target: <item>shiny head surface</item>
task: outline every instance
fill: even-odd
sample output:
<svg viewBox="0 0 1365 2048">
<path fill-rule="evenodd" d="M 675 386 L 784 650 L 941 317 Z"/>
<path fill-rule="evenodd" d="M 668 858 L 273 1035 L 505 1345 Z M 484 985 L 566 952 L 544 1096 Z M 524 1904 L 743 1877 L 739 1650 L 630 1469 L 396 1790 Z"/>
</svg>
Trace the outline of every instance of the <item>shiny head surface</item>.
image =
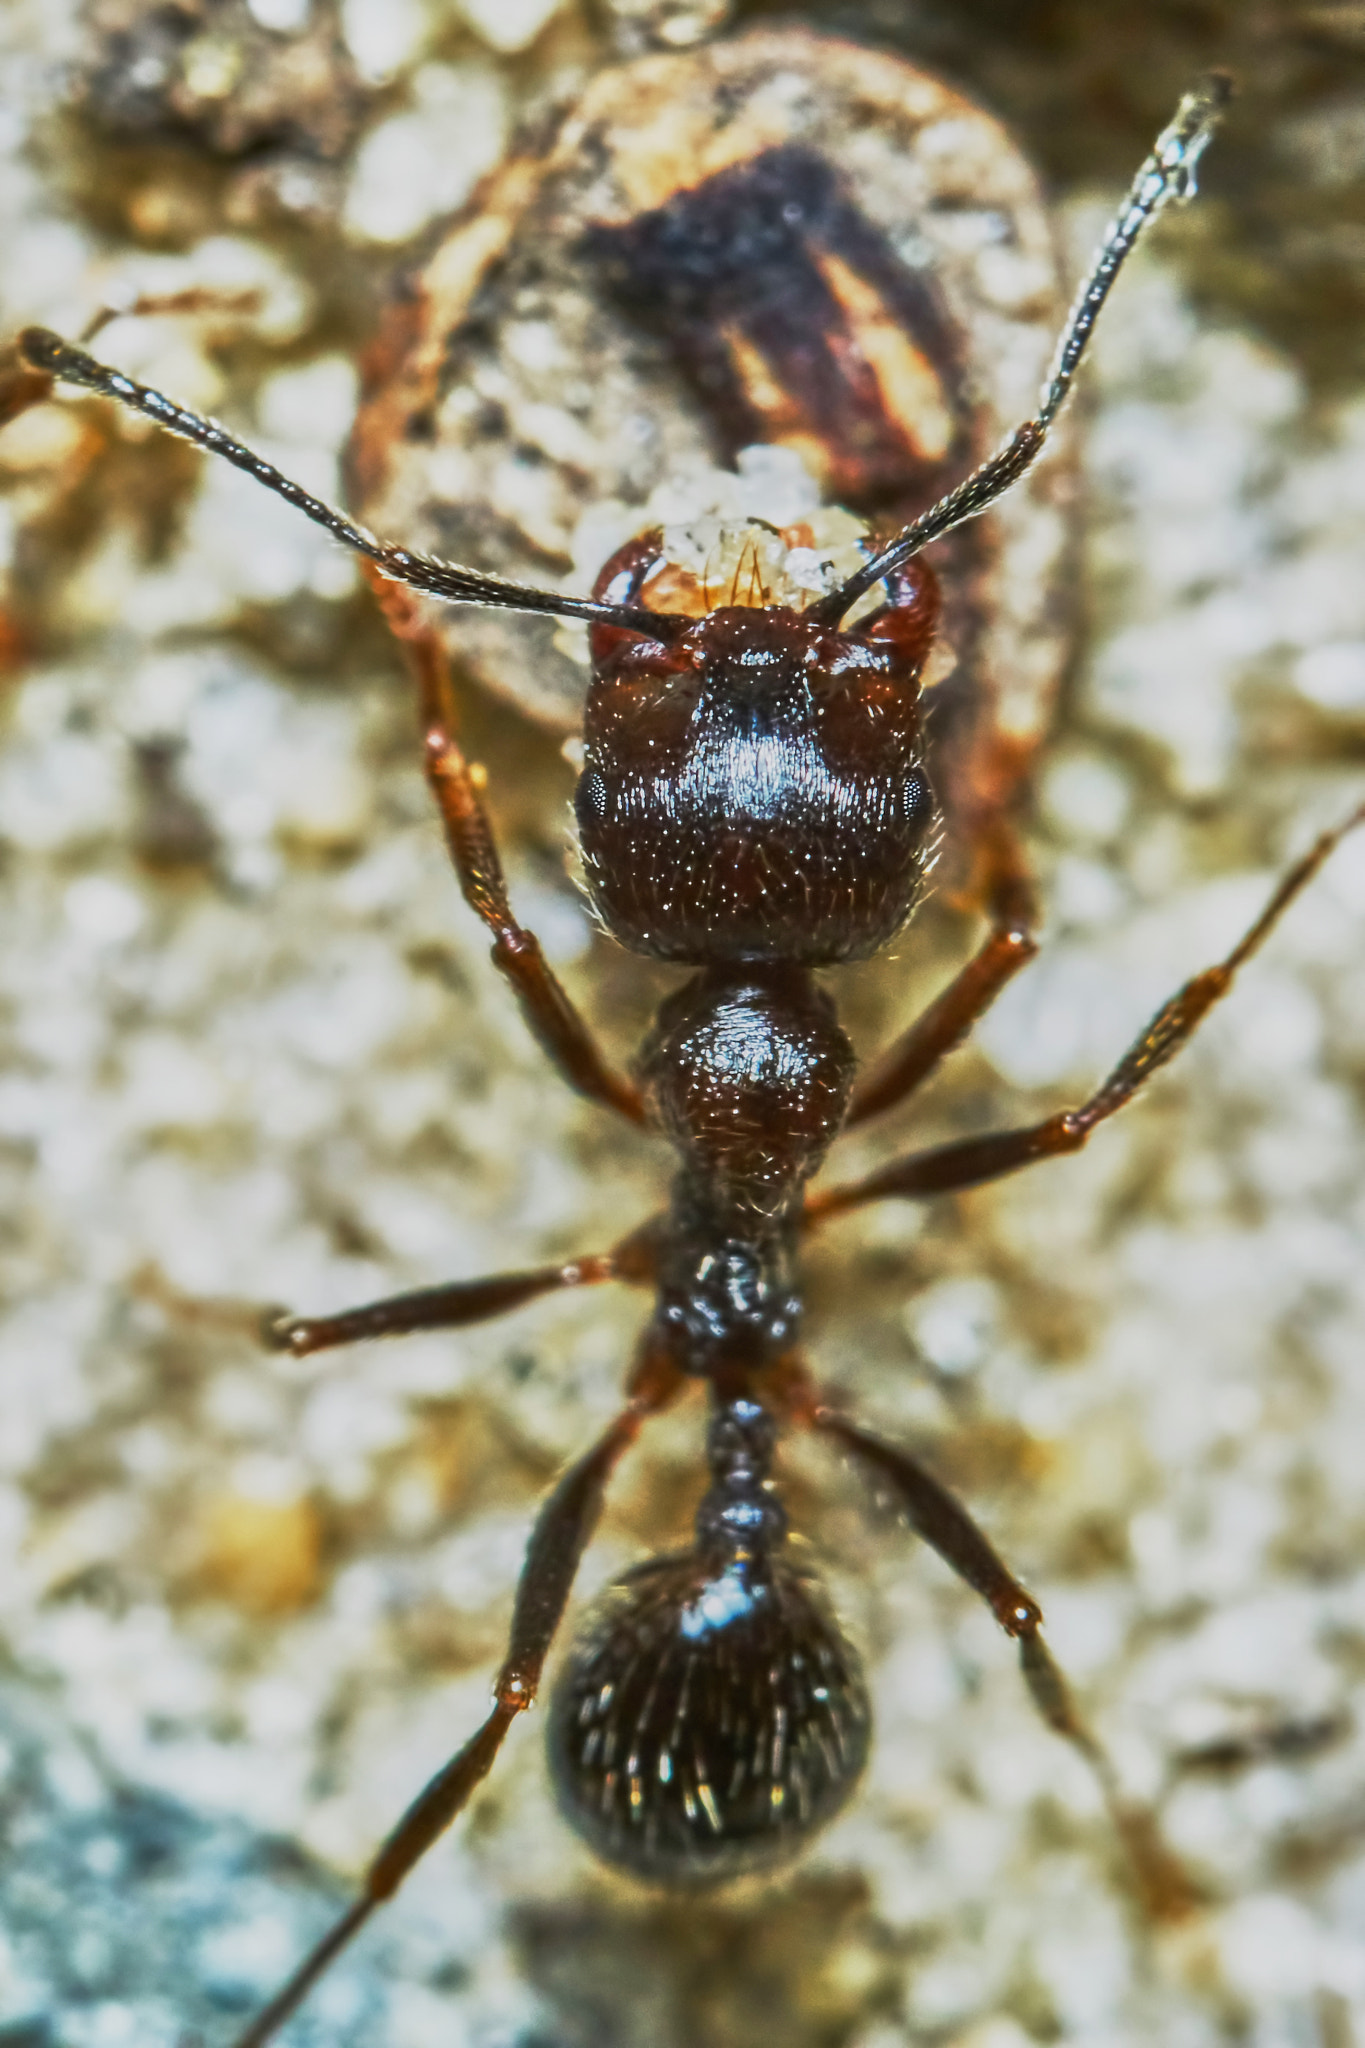
<svg viewBox="0 0 1365 2048">
<path fill-rule="evenodd" d="M 695 964 L 781 960 L 815 964 L 864 957 L 881 948 L 911 913 L 934 847 L 935 810 L 923 763 L 919 683 L 939 613 L 933 572 L 918 561 L 889 582 L 889 602 L 845 631 L 786 605 L 721 605 L 664 640 L 607 625 L 593 628 L 594 675 L 585 713 L 584 765 L 574 804 L 589 892 L 608 930 L 633 951 Z M 609 561 L 596 587 L 601 600 L 628 608 L 650 571 L 653 537 L 645 536 Z"/>
</svg>

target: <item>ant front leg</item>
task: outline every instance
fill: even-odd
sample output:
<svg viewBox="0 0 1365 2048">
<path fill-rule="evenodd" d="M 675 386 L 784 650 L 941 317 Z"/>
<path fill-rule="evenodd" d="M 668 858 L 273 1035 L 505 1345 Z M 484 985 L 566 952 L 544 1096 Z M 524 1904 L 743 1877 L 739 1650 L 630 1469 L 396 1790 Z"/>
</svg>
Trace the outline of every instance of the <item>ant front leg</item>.
<svg viewBox="0 0 1365 2048">
<path fill-rule="evenodd" d="M 408 591 L 368 563 L 363 566 L 391 630 L 403 644 L 418 687 L 428 778 L 441 815 L 450 852 L 465 900 L 493 934 L 492 960 L 512 985 L 528 1028 L 561 1076 L 581 1095 L 613 1109 L 637 1124 L 645 1121 L 642 1100 L 633 1083 L 608 1063 L 589 1029 L 544 958 L 538 939 L 513 916 L 490 819 L 480 794 L 482 770 L 467 761 L 454 736 L 454 704 L 448 664 L 438 636 L 423 624 L 417 604 Z"/>
<path fill-rule="evenodd" d="M 630 1401 L 590 1451 L 566 1471 L 538 1513 L 519 1582 L 506 1657 L 495 1686 L 493 1708 L 481 1727 L 419 1794 L 371 1862 L 358 1897 L 238 2039 L 234 2048 L 265 2048 L 378 1906 L 392 1898 L 413 1868 L 465 1807 L 493 1764 L 515 1719 L 535 1703 L 546 1658 L 564 1612 L 580 1561 L 597 1525 L 607 1483 L 649 1416 L 671 1403 L 683 1381 L 673 1368 L 646 1354 L 632 1376 Z"/>
<path fill-rule="evenodd" d="M 1138 1896 L 1152 1919 L 1174 1920 L 1185 1916 L 1198 1900 L 1194 1885 L 1162 1841 L 1150 1814 L 1124 1799 L 1110 1757 L 1078 1711 L 1071 1688 L 1041 1634 L 1042 1608 L 1007 1568 L 982 1530 L 952 1493 L 909 1453 L 856 1424 L 825 1402 L 813 1387 L 799 1389 L 795 1404 L 796 1419 L 825 1436 L 850 1455 L 875 1494 L 887 1499 L 900 1516 L 989 1607 L 1006 1633 L 1019 1644 L 1021 1670 L 1035 1708 L 1049 1729 L 1074 1747 L 1093 1772 L 1115 1832 L 1124 1845 Z"/>
<path fill-rule="evenodd" d="M 1033 1125 L 955 1142 L 897 1159 L 862 1179 L 822 1191 L 808 1199 L 807 1224 L 888 1197 L 923 1199 L 988 1183 L 1042 1160 L 1080 1150 L 1097 1127 L 1124 1107 L 1187 1042 L 1217 1000 L 1228 992 L 1239 969 L 1259 950 L 1281 918 L 1344 838 L 1365 822 L 1364 805 L 1340 825 L 1324 833 L 1284 877 L 1257 920 L 1223 961 L 1193 977 L 1163 1006 L 1097 1090 L 1078 1107 L 1055 1114 Z"/>
<path fill-rule="evenodd" d="M 849 1128 L 897 1106 L 916 1090 L 977 1023 L 1009 981 L 1035 957 L 1039 946 L 1023 917 L 998 924 L 949 986 L 855 1082 L 844 1128 Z"/>
</svg>

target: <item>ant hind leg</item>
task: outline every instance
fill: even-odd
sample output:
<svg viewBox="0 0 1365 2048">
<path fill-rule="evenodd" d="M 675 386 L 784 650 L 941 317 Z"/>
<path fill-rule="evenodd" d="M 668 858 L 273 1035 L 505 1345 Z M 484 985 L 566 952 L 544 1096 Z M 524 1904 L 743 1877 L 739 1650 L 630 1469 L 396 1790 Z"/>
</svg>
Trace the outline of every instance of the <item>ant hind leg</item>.
<svg viewBox="0 0 1365 2048">
<path fill-rule="evenodd" d="M 632 1377 L 629 1401 L 595 1445 L 565 1472 L 541 1508 L 530 1540 L 517 1591 L 507 1654 L 495 1686 L 493 1707 L 483 1724 L 419 1794 L 373 1858 L 359 1894 L 276 1995 L 238 2038 L 234 2048 L 265 2048 L 376 1909 L 392 1898 L 415 1865 L 461 1812 L 492 1767 L 514 1720 L 534 1704 L 546 1659 L 566 1607 L 577 1568 L 598 1521 L 607 1483 L 649 1416 L 671 1403 L 682 1383 L 678 1373 L 646 1353 Z"/>
<path fill-rule="evenodd" d="M 1069 1684 L 1042 1636 L 1042 1609 L 1001 1560 L 988 1538 L 953 1494 L 910 1453 L 854 1423 L 827 1402 L 812 1385 L 799 1383 L 793 1405 L 794 1418 L 827 1438 L 850 1456 L 874 1494 L 886 1500 L 898 1514 L 988 1606 L 1007 1634 L 1019 1644 L 1021 1670 L 1034 1707 L 1048 1727 L 1080 1753 L 1097 1781 L 1111 1824 L 1123 1846 L 1134 1889 L 1149 1919 L 1169 1922 L 1186 1916 L 1200 1900 L 1198 1890 L 1161 1838 L 1152 1815 L 1123 1796 L 1112 1761 L 1078 1709 Z"/>
</svg>

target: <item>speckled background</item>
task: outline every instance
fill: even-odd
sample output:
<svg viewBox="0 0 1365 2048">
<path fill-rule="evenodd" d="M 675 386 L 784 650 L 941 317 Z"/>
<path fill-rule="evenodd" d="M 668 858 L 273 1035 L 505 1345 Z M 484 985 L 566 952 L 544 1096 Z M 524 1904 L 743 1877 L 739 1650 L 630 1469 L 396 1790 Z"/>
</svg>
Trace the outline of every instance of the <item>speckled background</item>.
<svg viewBox="0 0 1365 2048">
<path fill-rule="evenodd" d="M 0 1544 L 1 1548 L 0 2041 L 10 2048 L 222 2043 L 328 1917 L 397 1811 L 482 1714 L 534 1500 L 611 1411 L 641 1304 L 605 1294 L 544 1304 L 486 1330 L 288 1363 L 254 1349 L 250 1304 L 314 1307 L 606 1244 L 655 1200 L 657 1153 L 576 1104 L 539 1065 L 446 868 L 417 770 L 406 689 L 346 561 L 235 477 L 83 401 L 34 410 L 0 436 L 7 580 L 0 620 Z M 533 1718 L 461 1825 L 294 2025 L 297 2044 L 591 2048 L 1023 2048 L 1027 2042 L 1341 2048 L 1365 2039 L 1365 1529 L 1359 1353 L 1365 1328 L 1365 839 L 1345 848 L 1186 1058 L 1085 1154 L 960 1201 L 848 1220 L 811 1259 L 811 1354 L 880 1426 L 918 1442 L 965 1494 L 1032 1588 L 1130 1794 L 1154 1801 L 1206 1904 L 1177 1927 L 1143 1927 L 1089 1776 L 1030 1716 L 1005 1640 L 932 1557 L 863 1519 L 846 1478 L 802 1448 L 788 1460 L 789 1499 L 870 1659 L 880 1741 L 859 1801 L 791 1875 L 708 1901 L 661 1901 L 598 1870 L 553 1815 Z M 924 56 L 1017 125 L 1053 186 L 1072 268 L 1191 72 L 1224 60 L 1244 86 L 1198 208 L 1167 223 L 1118 296 L 1085 387 L 1083 634 L 1035 822 L 1049 946 L 922 1105 L 859 1154 L 1045 1111 L 1088 1085 L 1167 991 L 1229 945 L 1285 859 L 1360 798 L 1365 767 L 1365 8 L 1350 4 L 851 3 L 802 14 Z M 314 488 L 333 489 L 361 345 L 403 249 L 499 155 L 519 113 L 603 58 L 602 25 L 553 0 L 186 0 L 176 9 L 11 0 L 0 18 L 0 295 L 5 329 L 35 317 L 73 332 L 109 292 L 210 283 L 264 294 L 251 318 L 120 324 L 105 339 L 125 366 L 229 417 Z M 593 937 L 563 866 L 569 772 L 553 739 L 481 700 L 468 729 L 489 770 L 518 906 L 615 1043 L 638 1036 L 657 986 Z M 624 1472 L 583 1575 L 586 1590 L 685 1530 L 698 1483 L 698 1411 L 660 1423 Z M 890 961 L 846 978 L 849 1014 L 866 1045 L 943 978 L 970 935 L 936 902 Z"/>
</svg>

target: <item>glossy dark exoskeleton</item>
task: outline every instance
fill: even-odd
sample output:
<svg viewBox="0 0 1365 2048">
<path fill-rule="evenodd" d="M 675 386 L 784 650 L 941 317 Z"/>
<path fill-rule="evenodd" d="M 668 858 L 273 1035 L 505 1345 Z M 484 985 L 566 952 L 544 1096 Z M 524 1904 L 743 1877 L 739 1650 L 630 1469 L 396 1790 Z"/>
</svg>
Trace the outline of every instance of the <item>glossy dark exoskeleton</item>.
<svg viewBox="0 0 1365 2048">
<path fill-rule="evenodd" d="M 712 1484 L 698 1509 L 696 1550 L 644 1564 L 613 1588 L 589 1615 L 553 1693 L 548 1734 L 553 1775 L 565 1814 L 603 1857 L 656 1882 L 707 1884 L 774 1861 L 774 1849 L 800 1842 L 841 1808 L 866 1759 L 871 1710 L 859 1663 L 816 1586 L 782 1553 L 787 1521 L 768 1480 L 775 1431 L 759 1403 L 739 1397 L 718 1409 L 707 1438 Z"/>
<path fill-rule="evenodd" d="M 802 610 L 740 581 L 690 611 L 650 607 L 661 536 L 634 539 L 605 566 L 590 599 L 531 589 L 380 542 L 216 427 L 39 329 L 20 338 L 28 403 L 58 378 L 112 397 L 241 467 L 363 555 L 418 682 L 428 773 L 464 894 L 493 936 L 493 955 L 551 1061 L 580 1093 L 664 1137 L 677 1157 L 667 1206 L 606 1255 L 399 1296 L 327 1318 L 273 1317 L 268 1341 L 298 1355 L 366 1337 L 470 1325 L 555 1290 L 617 1279 L 649 1286 L 654 1298 L 618 1418 L 554 1487 L 534 1527 L 490 1716 L 419 1796 L 373 1861 L 358 1899 L 241 2038 L 239 2048 L 269 2041 L 339 1951 L 469 1801 L 517 1717 L 531 1704 L 612 1472 L 649 1417 L 699 1381 L 711 1399 L 705 1490 L 688 1551 L 638 1566 L 588 1614 L 556 1685 L 549 1717 L 554 1778 L 566 1816 L 606 1859 L 656 1881 L 704 1885 L 791 1855 L 846 1801 L 867 1756 L 871 1717 L 858 1657 L 791 1545 L 772 1470 L 779 1426 L 802 1426 L 832 1444 L 986 1602 L 1019 1651 L 1034 1704 L 1093 1764 L 1148 1898 L 1170 1897 L 1179 1875 L 1123 1801 L 1040 1636 L 1041 1612 L 958 1502 L 908 1453 L 861 1428 L 821 1395 L 800 1354 L 800 1237 L 826 1217 L 886 1197 L 917 1199 L 978 1184 L 1078 1147 L 1177 1051 L 1361 812 L 1309 850 L 1232 953 L 1179 989 L 1087 1101 L 1035 1124 L 908 1154 L 860 1180 L 811 1193 L 809 1184 L 839 1133 L 909 1096 L 1035 951 L 1018 861 L 1004 858 L 984 896 L 993 924 L 980 949 L 933 1005 L 862 1075 L 817 970 L 876 954 L 904 926 L 922 889 L 939 828 L 923 761 L 920 694 L 940 600 L 922 549 L 984 509 L 1026 472 L 1043 445 L 1123 257 L 1169 199 L 1187 196 L 1228 86 L 1214 77 L 1190 92 L 1142 167 L 1079 296 L 1039 407 L 996 455 Z M 629 951 L 692 970 L 663 1006 L 629 1076 L 610 1065 L 510 905 L 477 774 L 459 751 L 442 648 L 401 585 L 444 600 L 587 620 L 593 661 L 576 806 L 586 885 L 602 925 Z"/>
<path fill-rule="evenodd" d="M 584 712 L 584 766 L 574 806 L 588 889 L 609 931 L 632 951 L 690 964 L 787 962 L 808 967 L 867 957 L 887 944 L 913 909 L 932 847 L 934 810 L 923 762 L 919 679 L 939 611 L 932 573 L 919 561 L 887 579 L 889 602 L 849 632 L 783 607 L 765 608 L 760 625 L 751 607 L 723 605 L 661 641 L 600 624 L 591 631 L 594 671 Z M 610 603 L 634 605 L 652 564 L 657 536 L 629 544 L 600 577 L 596 593 Z"/>
</svg>

